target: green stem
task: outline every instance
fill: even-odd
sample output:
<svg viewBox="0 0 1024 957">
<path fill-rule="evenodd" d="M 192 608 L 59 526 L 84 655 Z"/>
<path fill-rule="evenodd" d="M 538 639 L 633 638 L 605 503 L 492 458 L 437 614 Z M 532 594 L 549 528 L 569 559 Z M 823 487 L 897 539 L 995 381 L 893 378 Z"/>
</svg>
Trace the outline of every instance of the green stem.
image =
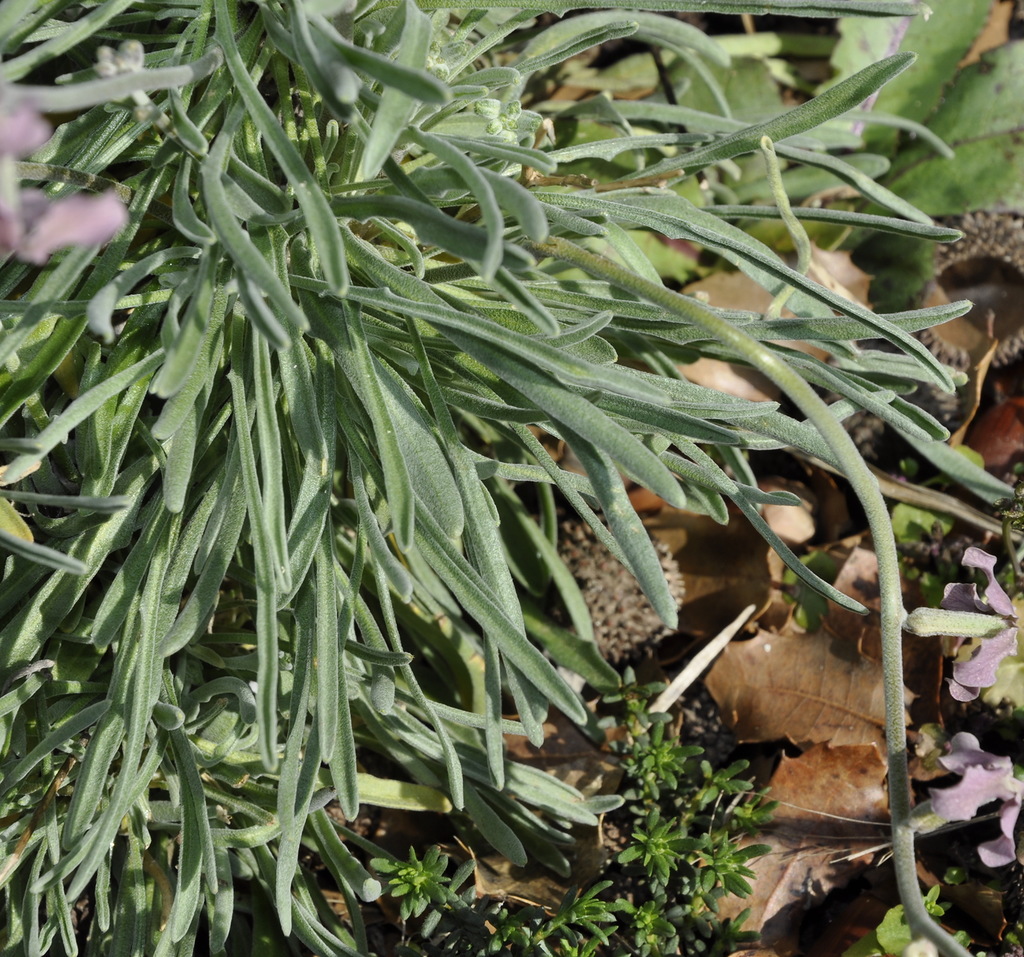
<svg viewBox="0 0 1024 957">
<path fill-rule="evenodd" d="M 16 174 L 22 178 L 36 181 L 65 183 L 93 190 L 109 189 L 114 191 L 123 202 L 128 203 L 132 200 L 132 190 L 124 184 L 109 179 L 66 167 L 50 164 L 26 162 L 16 162 Z"/>
<path fill-rule="evenodd" d="M 182 87 L 201 80 L 219 68 L 224 59 L 221 48 L 214 46 L 201 58 L 191 63 L 175 66 L 143 70 L 59 87 L 47 86 L 11 85 L 9 95 L 12 103 L 27 102 L 40 111 L 50 113 L 72 112 L 89 108 L 93 106 L 129 97 L 136 91 L 147 90 L 153 91 Z"/>
<path fill-rule="evenodd" d="M 1014 586 L 1020 590 L 1023 576 L 1021 564 L 1016 545 L 1013 536 L 1014 529 L 1012 521 L 1008 518 L 1004 518 L 1002 524 L 1002 535 L 1005 548 L 1010 557 L 1014 573 Z"/>
<path fill-rule="evenodd" d="M 760 148 L 765 162 L 768 184 L 782 219 L 792 239 L 798 258 L 796 269 L 803 275 L 807 274 L 812 258 L 812 246 L 806 231 L 793 212 L 782 179 L 781 170 L 771 137 L 763 136 L 760 142 Z M 774 298 L 765 314 L 765 319 L 773 319 L 781 316 L 784 306 L 794 291 L 794 287 L 786 286 Z"/>
<path fill-rule="evenodd" d="M 971 957 L 968 951 L 942 930 L 927 913 L 918 886 L 911 815 L 912 800 L 907 757 L 901 633 L 906 614 L 902 600 L 897 552 L 888 511 L 876 480 L 844 428 L 813 388 L 772 351 L 699 303 L 634 274 L 603 257 L 591 253 L 558 236 L 544 243 L 523 243 L 537 258 L 554 258 L 578 268 L 702 328 L 771 379 L 793 401 L 826 442 L 866 512 L 878 562 L 889 793 L 894 863 L 900 897 L 913 934 L 931 940 L 946 957 Z"/>
</svg>

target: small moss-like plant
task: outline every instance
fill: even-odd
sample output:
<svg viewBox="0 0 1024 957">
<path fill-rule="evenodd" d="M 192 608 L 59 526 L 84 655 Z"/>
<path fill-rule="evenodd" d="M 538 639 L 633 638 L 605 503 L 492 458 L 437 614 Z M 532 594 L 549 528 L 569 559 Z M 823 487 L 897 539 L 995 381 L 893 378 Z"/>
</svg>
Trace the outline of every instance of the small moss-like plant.
<svg viewBox="0 0 1024 957">
<path fill-rule="evenodd" d="M 347 899 L 349 915 L 380 890 L 328 803 L 353 820 L 360 804 L 464 812 L 477 836 L 519 864 L 530 856 L 564 872 L 568 825 L 591 824 L 618 799 L 592 799 L 504 755 L 507 733 L 540 743 L 549 707 L 584 722 L 586 712 L 557 665 L 608 691 L 618 678 L 598 656 L 580 597 L 555 556 L 556 494 L 622 560 L 668 624 L 677 614 L 656 554 L 624 491 L 623 474 L 676 504 L 726 521 L 728 499 L 760 529 L 799 577 L 845 607 L 860 607 L 809 571 L 767 528 L 758 506 L 795 500 L 758 490 L 745 452 L 791 445 L 840 467 L 865 505 L 880 559 L 895 850 L 909 922 L 961 954 L 929 921 L 916 893 L 906 776 L 898 631 L 904 619 L 891 529 L 875 484 L 840 425 L 845 415 L 865 407 L 941 458 L 943 427 L 899 397 L 919 380 L 951 387 L 951 375 L 910 333 L 963 312 L 966 304 L 880 317 L 811 280 L 732 222 L 781 215 L 806 262 L 805 221 L 950 241 L 956 237 L 828 151 L 860 142 L 843 116 L 912 63 L 911 54 L 888 56 L 788 112 L 742 119 L 716 87 L 717 114 L 682 113 L 656 98 L 631 121 L 602 99 L 607 138 L 555 145 L 559 119 L 530 93 L 569 56 L 627 35 L 694 62 L 727 59 L 714 42 L 686 24 L 612 0 L 529 0 L 451 9 L 434 0 L 185 0 L 173 5 L 140 0 L 0 0 L 0 109 L 6 126 L 39 142 L 3 143 L 2 243 L 11 257 L 0 274 L 0 544 L 6 552 L 0 601 L 0 884 L 5 895 L 4 953 L 192 954 L 200 934 L 210 953 L 247 953 L 261 947 L 336 955 L 367 951 L 363 930 L 332 912 L 299 855 L 316 852 Z M 774 294 L 770 316 L 718 310 L 666 289 L 635 238 L 641 231 L 689 241 L 722 255 Z M 755 366 L 778 383 L 792 403 L 748 402 L 687 382 L 677 365 L 707 355 Z M 880 209 L 788 209 L 779 164 L 822 166 Z M 915 14 L 917 4 L 895 0 L 701 0 L 701 9 L 822 16 Z M 716 207 L 720 183 L 749 160 L 767 163 L 776 207 Z M 546 628 L 519 600 L 555 582 L 577 634 Z M 65 203 L 95 193 L 124 203 L 123 217 L 104 199 L 103 230 L 80 229 Z M 632 156 L 634 169 L 591 182 L 573 164 Z M 562 468 L 538 436 L 540 430 L 570 445 L 586 475 Z M 947 470 L 982 488 L 984 479 L 953 455 Z M 56 128 L 46 142 L 27 119 L 42 113 Z M 896 353 L 855 347 L 862 338 L 885 338 Z M 593 6 L 607 7 L 560 20 L 537 16 Z M 829 362 L 786 345 L 813 340 Z"/>
<path fill-rule="evenodd" d="M 628 842 L 607 871 L 611 876 L 582 891 L 573 886 L 553 913 L 538 905 L 525 906 L 479 896 L 473 886 L 463 887 L 475 868 L 471 859 L 447 877 L 448 858 L 433 846 L 420 859 L 413 848 L 405 860 L 382 856 L 371 861 L 377 873 L 387 880 L 387 892 L 399 900 L 402 920 L 424 916 L 401 950 L 407 955 L 430 954 L 475 957 L 487 953 L 573 957 L 588 955 L 664 957 L 682 952 L 724 956 L 757 935 L 741 930 L 744 918 L 720 920 L 717 902 L 726 892 L 743 898 L 750 894 L 751 861 L 770 850 L 765 844 L 740 847 L 737 838 L 755 833 L 769 821 L 773 807 L 738 776 L 747 767 L 743 762 L 715 771 L 700 757 L 701 748 L 674 743 L 663 734 L 669 715 L 648 711 L 648 698 L 662 686 L 636 686 L 628 673 L 626 685 L 605 701 L 622 703 L 620 718 L 629 736 L 622 747 Z"/>
</svg>

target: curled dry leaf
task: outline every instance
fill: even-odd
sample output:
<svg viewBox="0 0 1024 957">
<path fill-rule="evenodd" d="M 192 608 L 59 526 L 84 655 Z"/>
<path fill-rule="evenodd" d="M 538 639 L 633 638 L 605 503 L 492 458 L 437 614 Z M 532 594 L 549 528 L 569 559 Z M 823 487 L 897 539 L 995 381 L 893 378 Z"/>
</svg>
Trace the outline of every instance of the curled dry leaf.
<svg viewBox="0 0 1024 957">
<path fill-rule="evenodd" d="M 872 276 L 859 269 L 853 262 L 849 252 L 839 251 L 829 251 L 812 244 L 812 257 L 808 276 L 834 292 L 865 307 L 870 307 L 868 297 Z"/>
<path fill-rule="evenodd" d="M 697 638 L 708 638 L 717 634 L 739 615 L 747 605 L 755 605 L 755 617 L 769 604 L 771 593 L 771 578 L 768 565 L 769 546 L 745 519 L 736 516 L 724 528 L 706 516 L 672 508 L 666 508 L 645 520 L 645 525 L 654 537 L 668 546 L 682 574 L 686 596 L 680 615 L 682 628 Z"/>
<path fill-rule="evenodd" d="M 1008 42 L 1010 38 L 1010 26 L 1013 19 L 1015 5 L 1014 0 L 1002 0 L 994 5 L 984 28 L 975 40 L 971 48 L 958 65 L 961 68 L 978 62 L 983 54 Z"/>
<path fill-rule="evenodd" d="M 707 357 L 703 357 L 693 363 L 680 367 L 685 376 L 692 382 L 752 401 L 778 400 L 780 393 L 778 387 L 762 374 L 745 366 Z M 683 288 L 685 294 L 697 297 L 718 308 L 765 313 L 773 298 L 769 292 L 741 272 L 716 272 Z"/>
<path fill-rule="evenodd" d="M 738 364 L 712 358 L 702 357 L 695 362 L 679 367 L 689 382 L 755 402 L 774 400 L 780 398 L 780 390 L 767 377 L 756 371 Z"/>
<path fill-rule="evenodd" d="M 966 443 L 983 457 L 986 470 L 1000 478 L 1013 481 L 1015 467 L 1024 460 L 1024 398 L 1012 397 L 993 407 L 973 421 L 967 433 Z"/>
<path fill-rule="evenodd" d="M 770 477 L 759 482 L 760 489 L 771 492 L 786 491 L 795 494 L 800 500 L 800 505 L 765 505 L 762 509 L 762 515 L 774 532 L 787 544 L 793 547 L 805 544 L 816 534 L 815 512 L 817 505 L 816 497 L 804 483 L 777 477 Z"/>
<path fill-rule="evenodd" d="M 781 957 L 798 953 L 798 935 L 804 914 L 836 888 L 843 887 L 869 866 L 888 843 L 887 826 L 886 764 L 879 750 L 872 745 L 834 747 L 818 745 L 796 758 L 784 757 L 770 782 L 770 797 L 780 802 L 770 828 L 750 841 L 769 844 L 773 850 L 757 860 L 752 895 L 745 899 L 726 897 L 721 903 L 722 916 L 733 916 L 748 907 L 752 910 L 747 927 L 760 928 L 761 946 L 773 948 Z"/>
<path fill-rule="evenodd" d="M 884 747 L 884 698 L 881 664 L 859 654 L 854 644 L 822 632 L 807 634 L 775 634 L 760 630 L 753 640 L 732 643 L 719 658 L 706 680 L 706 685 L 720 707 L 724 718 L 741 742 L 759 742 L 788 739 L 801 748 L 828 741 L 837 746 L 871 744 Z"/>
</svg>

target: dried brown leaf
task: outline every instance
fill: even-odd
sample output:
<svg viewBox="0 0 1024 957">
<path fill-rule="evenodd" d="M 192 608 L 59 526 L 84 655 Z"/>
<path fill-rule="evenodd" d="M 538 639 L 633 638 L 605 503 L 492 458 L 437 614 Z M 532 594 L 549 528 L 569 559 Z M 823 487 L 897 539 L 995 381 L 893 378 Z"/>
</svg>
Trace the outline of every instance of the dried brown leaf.
<svg viewBox="0 0 1024 957">
<path fill-rule="evenodd" d="M 760 481 L 759 485 L 762 490 L 771 492 L 784 491 L 794 494 L 800 499 L 800 505 L 765 505 L 762 509 L 762 516 L 768 524 L 781 540 L 792 547 L 801 545 L 813 538 L 816 532 L 815 514 L 817 506 L 816 497 L 803 482 L 773 476 Z"/>
<path fill-rule="evenodd" d="M 882 658 L 877 557 L 872 550 L 858 546 L 853 548 L 843 561 L 834 584 L 840 590 L 858 600 L 870 610 L 868 615 L 860 615 L 835 606 L 830 607 L 822 623 L 823 630 L 842 640 L 855 643 L 860 653 L 879 664 Z M 912 715 L 916 725 L 938 720 L 943 668 L 942 646 L 936 639 L 907 634 L 902 639 L 905 686 L 913 697 Z"/>
<path fill-rule="evenodd" d="M 1015 5 L 1014 0 L 1003 0 L 994 5 L 986 25 L 974 42 L 971 48 L 957 67 L 962 68 L 979 61 L 984 53 L 1008 42 L 1010 25 L 1013 18 Z"/>
<path fill-rule="evenodd" d="M 863 306 L 870 307 L 868 296 L 872 277 L 854 265 L 850 252 L 824 250 L 812 244 L 812 258 L 808 276 L 830 290 Z"/>
<path fill-rule="evenodd" d="M 722 916 L 734 916 L 747 906 L 751 911 L 748 927 L 760 928 L 761 945 L 772 948 L 782 957 L 797 953 L 800 924 L 806 911 L 868 868 L 888 839 L 886 823 L 888 818 L 885 784 L 886 764 L 878 749 L 872 745 L 835 747 L 818 745 L 796 758 L 783 758 L 770 783 L 770 797 L 780 802 L 771 827 L 751 842 L 770 844 L 772 851 L 754 862 L 753 893 L 748 899 L 724 898 L 721 908 Z"/>
<path fill-rule="evenodd" d="M 884 696 L 881 665 L 859 654 L 854 644 L 821 632 L 810 634 L 759 632 L 753 640 L 732 643 L 719 658 L 705 683 L 721 709 L 723 718 L 742 742 L 758 742 L 787 739 L 803 749 L 822 741 L 837 745 L 884 744 Z"/>
<path fill-rule="evenodd" d="M 747 605 L 755 604 L 756 614 L 768 606 L 771 595 L 771 578 L 768 566 L 769 547 L 745 519 L 735 516 L 725 528 L 706 516 L 665 507 L 658 514 L 645 519 L 645 525 L 654 537 L 669 547 L 683 575 L 686 597 L 680 613 L 681 627 L 688 633 L 699 638 L 708 638 L 717 634 L 739 615 Z"/>
</svg>

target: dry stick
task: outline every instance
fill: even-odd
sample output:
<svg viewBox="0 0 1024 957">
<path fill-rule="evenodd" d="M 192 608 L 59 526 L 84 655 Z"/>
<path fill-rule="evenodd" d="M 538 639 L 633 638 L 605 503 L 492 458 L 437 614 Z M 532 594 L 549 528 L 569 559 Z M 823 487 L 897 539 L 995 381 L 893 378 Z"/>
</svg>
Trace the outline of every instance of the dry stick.
<svg viewBox="0 0 1024 957">
<path fill-rule="evenodd" d="M 668 711 L 685 691 L 690 687 L 739 631 L 757 608 L 753 603 L 743 609 L 738 616 L 694 656 L 694 657 L 655 700 L 648 710 L 652 713 Z"/>
<path fill-rule="evenodd" d="M 1006 535 L 1003 523 L 953 496 L 927 487 L 895 479 L 876 466 L 866 463 L 876 478 L 882 494 L 887 498 L 932 511 L 941 512 L 983 531 L 999 536 Z M 836 475 L 843 475 L 838 469 L 815 456 L 796 453 L 802 459 L 810 465 Z M 1015 547 L 1012 542 L 1024 541 L 1024 532 L 1010 528 L 1010 538 L 1006 546 L 1011 555 L 1015 553 Z"/>
<path fill-rule="evenodd" d="M 77 759 L 74 755 L 69 755 L 64 763 L 58 771 L 17 844 L 0 869 L 0 888 L 4 885 L 17 866 L 34 833 L 38 827 L 44 815 L 68 776 Z"/>
<path fill-rule="evenodd" d="M 830 449 L 864 509 L 875 546 L 879 572 L 885 706 L 886 742 L 894 864 L 900 897 L 912 932 L 933 942 L 946 957 L 971 957 L 970 953 L 937 925 L 927 912 L 918 886 L 911 814 L 912 802 L 906 745 L 901 634 L 907 616 L 902 600 L 897 550 L 885 501 L 876 481 L 844 427 L 810 385 L 764 345 L 692 299 L 632 273 L 602 256 L 595 255 L 558 236 L 544 243 L 523 242 L 524 247 L 540 259 L 559 259 L 696 325 L 732 349 L 781 388 L 817 430 Z"/>
</svg>

